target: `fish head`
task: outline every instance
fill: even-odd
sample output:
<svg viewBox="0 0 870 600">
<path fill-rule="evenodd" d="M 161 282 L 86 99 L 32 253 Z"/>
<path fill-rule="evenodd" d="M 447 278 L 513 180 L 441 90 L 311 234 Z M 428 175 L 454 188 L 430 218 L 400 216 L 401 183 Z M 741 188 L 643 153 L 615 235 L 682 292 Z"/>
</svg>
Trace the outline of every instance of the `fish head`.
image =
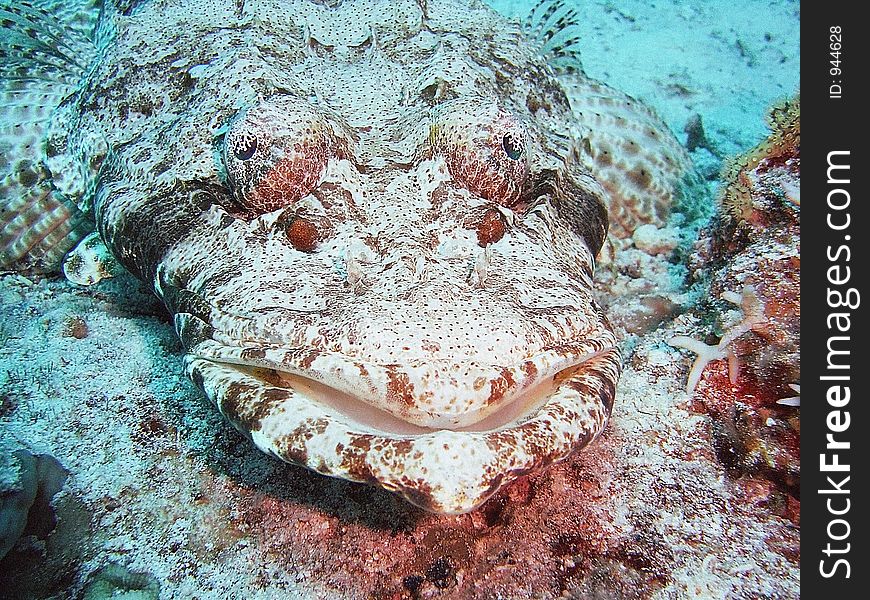
<svg viewBox="0 0 870 600">
<path fill-rule="evenodd" d="M 132 128 L 101 168 L 95 202 L 99 231 L 119 261 L 152 285 L 169 310 L 185 349 L 188 374 L 229 420 L 266 452 L 325 474 L 378 484 L 431 511 L 457 513 L 475 508 L 502 485 L 528 471 L 563 458 L 601 434 L 609 416 L 621 365 L 615 337 L 593 294 L 594 261 L 608 231 L 604 189 L 582 165 L 577 149 L 584 143 L 563 90 L 541 57 L 525 46 L 505 43 L 492 53 L 475 53 L 463 37 L 441 39 L 423 27 L 419 4 L 410 3 L 408 28 L 355 27 L 352 40 L 330 40 L 349 28 L 295 27 L 286 37 L 308 34 L 298 53 L 282 62 L 290 44 L 265 47 L 283 21 L 264 22 L 261 37 L 234 44 L 232 36 L 253 35 L 253 29 L 224 29 L 211 40 L 238 54 L 185 60 L 194 65 L 178 96 L 147 117 L 155 129 Z M 502 24 L 483 8 L 449 26 L 489 27 L 498 36 Z M 139 56 L 132 31 L 124 37 Z M 504 35 L 511 41 L 519 35 L 516 27 Z M 107 68 L 101 80 L 116 76 Z"/>
<path fill-rule="evenodd" d="M 480 422 L 504 424 L 540 406 L 554 377 L 571 370 L 616 343 L 592 294 L 593 261 L 605 235 L 606 217 L 598 184 L 575 169 L 540 169 L 536 158 L 542 151 L 534 127 L 491 99 L 462 99 L 425 110 L 406 127 L 399 150 L 386 160 L 383 149 L 397 130 L 358 132 L 334 113 L 291 95 L 277 95 L 239 112 L 227 126 L 220 153 L 231 198 L 204 211 L 205 226 L 188 243 L 179 244 L 161 260 L 161 289 L 182 288 L 209 308 L 203 315 L 174 305 L 180 333 L 193 354 L 216 361 L 275 371 L 272 376 L 318 389 L 318 395 L 365 403 L 373 415 L 418 428 L 476 428 Z M 195 341 L 184 331 L 194 317 L 213 329 L 208 339 Z"/>
</svg>

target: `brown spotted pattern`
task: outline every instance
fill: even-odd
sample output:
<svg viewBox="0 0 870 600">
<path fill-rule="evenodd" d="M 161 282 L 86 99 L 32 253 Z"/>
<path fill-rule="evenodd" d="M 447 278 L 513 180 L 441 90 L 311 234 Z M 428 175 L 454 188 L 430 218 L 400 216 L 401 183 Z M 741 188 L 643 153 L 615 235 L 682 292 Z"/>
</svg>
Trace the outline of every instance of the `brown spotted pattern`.
<svg viewBox="0 0 870 600">
<path fill-rule="evenodd" d="M 615 338 L 591 291 L 594 261 L 607 229 L 606 205 L 623 215 L 617 184 L 655 193 L 657 209 L 664 211 L 680 162 L 665 150 L 677 144 L 648 110 L 628 100 L 575 72 L 570 79 L 554 71 L 518 25 L 506 22 L 480 3 L 355 0 L 338 3 L 274 0 L 143 0 L 124 13 L 105 10 L 99 26 L 100 53 L 76 94 L 63 99 L 58 114 L 72 115 L 49 132 L 54 173 L 81 173 L 76 183 L 57 181 L 80 206 L 93 205 L 98 230 L 118 261 L 150 285 L 166 303 L 187 353 L 188 374 L 230 421 L 266 452 L 331 476 L 375 483 L 433 511 L 467 512 L 516 476 L 564 457 L 598 437 L 609 417 L 621 366 Z M 597 100 L 594 116 L 579 110 L 587 91 Z"/>
<path fill-rule="evenodd" d="M 430 133 L 434 151 L 445 156 L 449 172 L 455 179 L 477 195 L 507 206 L 516 202 L 521 196 L 528 174 L 527 134 L 518 120 L 507 111 L 494 103 L 475 98 L 444 103 L 436 112 Z"/>
<path fill-rule="evenodd" d="M 254 107 L 241 113 L 232 123 L 226 135 L 224 155 L 228 178 L 240 203 L 246 208 L 259 214 L 290 206 L 313 190 L 322 177 L 329 157 L 334 153 L 336 144 L 325 118 L 303 100 L 288 96 L 279 96 L 274 100 Z"/>
<path fill-rule="evenodd" d="M 412 436 L 391 436 L 367 430 L 359 424 L 335 418 L 304 396 L 291 392 L 284 402 L 276 403 L 271 400 L 287 391 L 255 383 L 256 379 L 243 371 L 202 359 L 188 357 L 187 368 L 192 378 L 218 405 L 225 416 L 266 452 L 288 461 L 306 465 L 320 473 L 378 485 L 400 494 L 409 501 L 430 511 L 442 513 L 463 513 L 480 505 L 504 484 L 528 472 L 566 457 L 578 447 L 588 444 L 602 431 L 607 421 L 619 371 L 619 356 L 614 348 L 590 359 L 579 368 L 561 375 L 551 400 L 534 415 L 510 428 L 469 433 L 430 429 Z M 251 427 L 250 415 L 256 415 L 258 422 Z M 239 396 L 246 399 L 241 403 L 234 399 Z"/>
<path fill-rule="evenodd" d="M 566 89 L 572 104 L 581 121 L 589 125 L 591 135 L 589 142 L 578 147 L 580 158 L 584 165 L 596 174 L 611 199 L 608 205 L 611 236 L 617 239 L 629 238 L 638 225 L 651 223 L 662 228 L 666 223 L 672 206 L 682 194 L 689 193 L 697 181 L 689 156 L 683 147 L 676 143 L 672 135 L 662 128 L 660 119 L 652 110 L 633 98 L 600 83 L 583 79 L 568 82 Z"/>
</svg>

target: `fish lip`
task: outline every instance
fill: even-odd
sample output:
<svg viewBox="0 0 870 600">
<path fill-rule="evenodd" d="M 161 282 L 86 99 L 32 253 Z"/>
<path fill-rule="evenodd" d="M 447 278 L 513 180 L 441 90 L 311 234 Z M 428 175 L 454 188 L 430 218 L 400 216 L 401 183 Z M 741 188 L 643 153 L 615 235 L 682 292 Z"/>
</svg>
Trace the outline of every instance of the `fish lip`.
<svg viewBox="0 0 870 600">
<path fill-rule="evenodd" d="M 503 485 L 526 473 L 566 457 L 598 437 L 608 422 L 622 364 L 617 347 L 610 347 L 556 376 L 556 389 L 534 413 L 505 427 L 483 431 L 434 429 L 412 433 L 390 433 L 359 425 L 327 407 L 287 388 L 271 386 L 256 377 L 243 366 L 217 362 L 190 354 L 185 357 L 186 373 L 236 428 L 246 434 L 258 448 L 287 462 L 304 466 L 321 474 L 377 485 L 395 493 L 427 511 L 445 514 L 460 514 L 475 509 Z"/>
<path fill-rule="evenodd" d="M 248 341 L 242 346 L 232 346 L 206 339 L 191 350 L 191 354 L 210 361 L 246 368 L 274 370 L 272 385 L 282 387 L 291 385 L 296 377 L 328 388 L 384 411 L 404 422 L 424 428 L 450 429 L 471 428 L 532 392 L 560 373 L 579 366 L 597 355 L 615 348 L 615 340 L 609 331 L 603 330 L 600 335 L 586 337 L 582 341 L 560 344 L 558 348 L 546 349 L 513 364 L 467 360 L 460 358 L 410 359 L 400 362 L 380 364 L 339 353 L 307 348 L 290 348 Z M 283 384 L 275 377 L 287 379 Z"/>
</svg>

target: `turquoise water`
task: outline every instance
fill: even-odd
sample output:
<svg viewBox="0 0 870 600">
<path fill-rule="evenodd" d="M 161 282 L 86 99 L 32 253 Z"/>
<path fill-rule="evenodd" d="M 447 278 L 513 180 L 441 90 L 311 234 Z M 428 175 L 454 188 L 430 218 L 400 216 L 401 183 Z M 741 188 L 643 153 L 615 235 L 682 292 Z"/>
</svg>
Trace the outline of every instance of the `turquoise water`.
<svg viewBox="0 0 870 600">
<path fill-rule="evenodd" d="M 734 154 L 752 147 L 766 135 L 763 115 L 773 102 L 795 95 L 799 88 L 800 54 L 800 3 L 795 1 L 749 1 L 727 2 L 700 0 L 652 2 L 640 0 L 574 2 L 580 17 L 582 63 L 588 75 L 606 82 L 653 105 L 679 137 L 690 115 L 702 114 L 708 135 L 724 154 Z M 492 1 L 488 3 L 504 14 L 516 18 L 525 18 L 532 3 Z"/>
</svg>

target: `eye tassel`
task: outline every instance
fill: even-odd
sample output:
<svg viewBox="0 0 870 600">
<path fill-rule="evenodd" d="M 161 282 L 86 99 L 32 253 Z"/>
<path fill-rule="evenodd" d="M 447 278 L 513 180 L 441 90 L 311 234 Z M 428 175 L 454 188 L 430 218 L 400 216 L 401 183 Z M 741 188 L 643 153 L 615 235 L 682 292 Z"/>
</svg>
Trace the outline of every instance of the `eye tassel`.
<svg viewBox="0 0 870 600">
<path fill-rule="evenodd" d="M 258 144 L 257 142 L 257 138 L 252 136 L 253 137 L 247 137 L 240 140 L 238 145 L 234 150 L 234 154 L 237 159 L 246 161 L 252 158 L 257 149 Z"/>
<path fill-rule="evenodd" d="M 510 131 L 503 136 L 502 145 L 508 157 L 513 160 L 519 160 L 523 153 L 523 147 L 521 143 L 516 140 L 514 136 Z"/>
</svg>

